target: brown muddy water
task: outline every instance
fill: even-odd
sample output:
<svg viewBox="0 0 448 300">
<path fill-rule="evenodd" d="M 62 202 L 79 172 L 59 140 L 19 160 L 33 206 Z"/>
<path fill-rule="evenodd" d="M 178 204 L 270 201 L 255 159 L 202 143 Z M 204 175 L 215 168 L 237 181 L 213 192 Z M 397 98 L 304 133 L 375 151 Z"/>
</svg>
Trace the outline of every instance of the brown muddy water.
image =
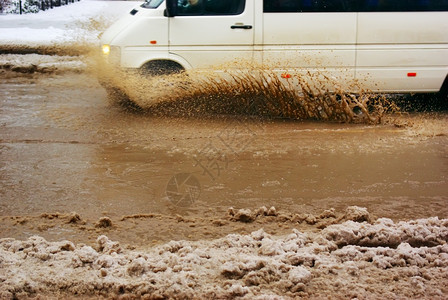
<svg viewBox="0 0 448 300">
<path fill-rule="evenodd" d="M 315 224 L 313 217 L 333 208 L 335 214 L 342 214 L 348 206 L 355 205 L 367 208 L 372 215 L 400 220 L 434 217 L 448 218 L 448 116 L 446 112 L 387 115 L 377 125 L 303 121 L 220 115 L 185 117 L 164 116 L 156 113 L 137 113 L 108 102 L 105 92 L 94 76 L 84 73 L 19 75 L 3 72 L 0 86 L 0 236 L 21 239 L 37 234 L 51 240 L 69 239 L 76 242 L 93 243 L 99 234 L 106 234 L 109 238 L 137 246 L 160 243 L 174 239 L 196 240 L 217 238 L 233 232 L 247 233 L 262 227 L 271 234 L 289 232 L 292 227 L 287 214 L 298 214 L 309 221 L 301 223 L 303 227 Z M 257 209 L 263 206 L 276 208 L 275 218 L 245 223 L 233 223 L 229 221 L 228 207 Z"/>
</svg>

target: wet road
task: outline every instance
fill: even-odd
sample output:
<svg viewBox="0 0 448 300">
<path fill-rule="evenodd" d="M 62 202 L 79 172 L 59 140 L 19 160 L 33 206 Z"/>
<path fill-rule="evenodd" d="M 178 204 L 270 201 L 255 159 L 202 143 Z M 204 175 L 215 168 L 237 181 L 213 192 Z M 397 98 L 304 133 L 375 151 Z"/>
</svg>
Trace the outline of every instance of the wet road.
<svg viewBox="0 0 448 300">
<path fill-rule="evenodd" d="M 218 116 L 206 119 L 164 117 L 133 113 L 108 102 L 105 91 L 99 86 L 95 78 L 87 74 L 66 73 L 61 75 L 1 75 L 0 88 L 0 193 L 1 237 L 25 237 L 37 233 L 55 239 L 72 237 L 77 231 L 60 225 L 44 227 L 34 217 L 57 212 L 64 214 L 75 212 L 88 224 L 106 216 L 115 222 L 123 216 L 142 214 L 159 214 L 164 216 L 211 217 L 225 213 L 230 206 L 241 208 L 275 207 L 280 210 L 315 214 L 332 207 L 340 211 L 351 205 L 366 207 L 375 216 L 403 219 L 436 216 L 448 218 L 448 115 L 442 112 L 432 115 L 401 116 L 390 124 L 380 125 L 344 124 L 272 120 L 247 120 Z M 125 231 L 134 228 L 123 226 L 120 238 L 129 240 L 142 238 Z M 156 233 L 165 235 L 165 239 L 183 237 L 183 233 L 171 231 Z M 10 221 L 27 217 L 28 228 L 17 227 Z"/>
</svg>

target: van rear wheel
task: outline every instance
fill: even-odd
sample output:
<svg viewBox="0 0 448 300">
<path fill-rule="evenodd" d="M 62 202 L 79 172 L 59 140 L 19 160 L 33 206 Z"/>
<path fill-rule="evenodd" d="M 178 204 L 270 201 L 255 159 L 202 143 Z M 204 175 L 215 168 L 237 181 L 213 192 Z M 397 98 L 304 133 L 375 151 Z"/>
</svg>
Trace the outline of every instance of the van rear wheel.
<svg viewBox="0 0 448 300">
<path fill-rule="evenodd" d="M 437 95 L 442 106 L 442 107 L 444 110 L 448 110 L 448 76 L 447 76 L 440 90 Z"/>
</svg>

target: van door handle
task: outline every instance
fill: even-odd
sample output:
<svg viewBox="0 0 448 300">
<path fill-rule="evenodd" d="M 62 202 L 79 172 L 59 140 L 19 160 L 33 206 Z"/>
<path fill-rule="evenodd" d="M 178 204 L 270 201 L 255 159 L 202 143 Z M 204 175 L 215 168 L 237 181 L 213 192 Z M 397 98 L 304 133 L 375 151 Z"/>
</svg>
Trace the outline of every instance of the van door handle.
<svg viewBox="0 0 448 300">
<path fill-rule="evenodd" d="M 231 29 L 252 29 L 252 25 L 233 25 L 232 24 Z"/>
</svg>

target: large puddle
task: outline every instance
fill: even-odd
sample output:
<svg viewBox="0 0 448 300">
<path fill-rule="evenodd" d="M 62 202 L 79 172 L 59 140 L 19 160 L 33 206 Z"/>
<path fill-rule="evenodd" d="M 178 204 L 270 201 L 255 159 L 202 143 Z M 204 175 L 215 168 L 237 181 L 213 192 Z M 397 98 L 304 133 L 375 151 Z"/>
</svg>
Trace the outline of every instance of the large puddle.
<svg viewBox="0 0 448 300">
<path fill-rule="evenodd" d="M 149 113 L 132 113 L 107 101 L 105 92 L 89 74 L 66 73 L 61 75 L 36 75 L 4 76 L 0 85 L 0 140 L 0 193 L 1 237 L 27 238 L 35 233 L 54 241 L 63 238 L 90 243 L 104 230 L 113 238 L 129 244 L 157 243 L 174 239 L 210 239 L 234 232 L 246 233 L 261 226 L 272 233 L 281 233 L 291 229 L 280 220 L 273 220 L 263 225 L 251 224 L 244 226 L 224 222 L 230 207 L 255 209 L 274 206 L 280 212 L 317 215 L 331 208 L 342 214 L 349 205 L 365 206 L 371 214 L 396 220 L 448 215 L 448 118 L 446 113 L 385 115 L 386 121 L 376 125 L 257 118 L 252 115 L 234 117 L 220 114 L 191 117 L 162 116 Z M 109 218 L 104 227 L 97 225 L 101 217 Z M 181 218 L 187 218 L 190 223 L 179 225 Z"/>
</svg>

